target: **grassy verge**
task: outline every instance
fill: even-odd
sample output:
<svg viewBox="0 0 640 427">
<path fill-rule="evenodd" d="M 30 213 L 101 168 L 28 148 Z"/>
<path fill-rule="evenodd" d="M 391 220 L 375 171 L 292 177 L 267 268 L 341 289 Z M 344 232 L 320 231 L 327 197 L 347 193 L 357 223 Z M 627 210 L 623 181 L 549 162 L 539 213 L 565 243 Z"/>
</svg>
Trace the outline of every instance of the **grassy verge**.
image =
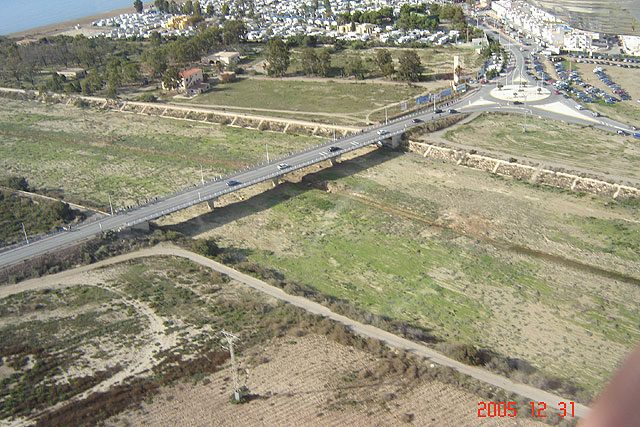
<svg viewBox="0 0 640 427">
<path fill-rule="evenodd" d="M 640 162 L 640 147 L 628 137 L 623 137 L 589 127 L 540 119 L 533 117 L 527 118 L 527 133 L 522 133 L 522 117 L 506 115 L 483 114 L 468 124 L 445 133 L 445 138 L 451 141 L 476 147 L 480 149 L 494 150 L 510 155 L 516 155 L 542 162 L 553 162 L 577 168 L 585 168 L 596 172 L 640 179 L 640 174 L 634 165 Z M 500 125 L 496 127 L 496 120 L 499 116 Z"/>
<path fill-rule="evenodd" d="M 42 189 L 62 191 L 66 200 L 75 200 L 104 208 L 110 195 L 116 206 L 159 195 L 166 194 L 200 181 L 200 164 L 206 177 L 216 176 L 265 159 L 265 146 L 269 146 L 269 154 L 273 156 L 300 149 L 318 142 L 317 138 L 255 131 L 202 123 L 197 124 L 162 118 L 138 116 L 96 111 L 61 105 L 49 106 L 32 103 L 6 100 L 0 107 L 0 165 L 6 174 L 24 176 L 33 185 Z"/>
</svg>

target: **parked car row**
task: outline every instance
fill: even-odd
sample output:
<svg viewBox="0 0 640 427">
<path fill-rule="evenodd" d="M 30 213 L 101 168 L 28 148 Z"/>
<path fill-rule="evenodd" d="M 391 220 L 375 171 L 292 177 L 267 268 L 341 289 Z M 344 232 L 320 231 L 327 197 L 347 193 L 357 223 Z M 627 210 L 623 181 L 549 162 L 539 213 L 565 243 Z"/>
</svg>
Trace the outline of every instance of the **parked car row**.
<svg viewBox="0 0 640 427">
<path fill-rule="evenodd" d="M 604 71 L 603 67 L 595 67 L 594 72 L 603 83 L 610 87 L 614 95 L 618 95 L 622 100 L 631 100 L 631 98 L 626 91 L 610 79 L 608 75 Z"/>
</svg>

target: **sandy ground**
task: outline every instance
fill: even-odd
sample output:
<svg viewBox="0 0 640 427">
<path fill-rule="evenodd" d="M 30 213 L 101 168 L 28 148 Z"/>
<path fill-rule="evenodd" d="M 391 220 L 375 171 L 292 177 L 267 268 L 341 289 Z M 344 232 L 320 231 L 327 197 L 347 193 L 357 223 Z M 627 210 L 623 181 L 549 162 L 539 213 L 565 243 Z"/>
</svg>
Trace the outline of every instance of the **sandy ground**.
<svg viewBox="0 0 640 427">
<path fill-rule="evenodd" d="M 54 35 L 61 34 L 73 35 L 81 33 L 87 35 L 91 33 L 94 28 L 91 23 L 98 20 L 112 17 L 128 13 L 135 13 L 135 7 L 128 7 L 89 16 L 38 27 L 9 34 L 5 37 L 18 38 L 37 38 Z M 152 5 L 154 2 L 143 2 L 145 9 Z M 182 3 L 186 0 L 175 0 L 178 4 Z M 77 25 L 81 27 L 81 31 L 76 29 Z"/>
<path fill-rule="evenodd" d="M 332 342 L 321 336 L 310 335 L 305 337 L 283 338 L 260 350 L 260 355 L 268 361 L 249 369 L 243 382 L 257 398 L 244 405 L 235 406 L 228 403 L 233 387 L 229 378 L 231 374 L 229 366 L 209 377 L 211 382 L 205 385 L 184 383 L 166 389 L 151 403 L 145 403 L 140 410 L 126 412 L 105 422 L 106 426 L 126 426 L 135 425 L 158 426 L 172 425 L 191 426 L 235 426 L 239 425 L 266 426 L 289 426 L 294 425 L 317 426 L 383 426 L 404 424 L 403 417 L 412 418 L 413 425 L 428 426 L 464 426 L 543 425 L 526 419 L 478 418 L 478 403 L 481 399 L 474 395 L 437 381 L 425 381 L 409 388 L 403 378 L 384 378 L 380 381 L 359 378 L 356 374 L 372 367 L 376 361 L 370 354 Z"/>
</svg>

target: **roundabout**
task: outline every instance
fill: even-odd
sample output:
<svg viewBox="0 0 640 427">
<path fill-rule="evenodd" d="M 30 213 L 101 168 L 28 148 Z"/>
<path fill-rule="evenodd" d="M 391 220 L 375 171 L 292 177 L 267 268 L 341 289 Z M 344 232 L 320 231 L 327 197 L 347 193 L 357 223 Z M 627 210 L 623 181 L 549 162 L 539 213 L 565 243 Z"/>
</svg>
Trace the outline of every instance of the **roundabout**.
<svg viewBox="0 0 640 427">
<path fill-rule="evenodd" d="M 523 85 L 509 85 L 492 89 L 490 92 L 491 97 L 503 101 L 509 101 L 532 102 L 544 100 L 550 96 L 551 92 L 547 89 L 543 87 L 539 87 Z"/>
</svg>

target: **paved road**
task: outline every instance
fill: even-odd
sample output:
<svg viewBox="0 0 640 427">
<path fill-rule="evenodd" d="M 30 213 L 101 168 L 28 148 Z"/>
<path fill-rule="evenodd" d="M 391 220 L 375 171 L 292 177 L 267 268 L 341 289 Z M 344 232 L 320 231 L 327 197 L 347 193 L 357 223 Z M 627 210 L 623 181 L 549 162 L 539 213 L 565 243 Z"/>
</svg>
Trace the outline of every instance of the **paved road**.
<svg viewBox="0 0 640 427">
<path fill-rule="evenodd" d="M 406 339 L 370 325 L 364 324 L 334 312 L 320 304 L 302 297 L 287 294 L 281 289 L 200 255 L 175 246 L 162 244 L 154 247 L 111 258 L 100 262 L 40 278 L 28 280 L 17 284 L 0 287 L 0 299 L 16 293 L 50 287 L 63 279 L 83 272 L 137 258 L 159 256 L 175 256 L 185 258 L 224 274 L 265 294 L 304 309 L 308 312 L 329 318 L 350 328 L 358 335 L 383 341 L 392 347 L 405 350 L 426 358 L 438 364 L 452 368 L 461 373 L 493 386 L 515 393 L 537 402 L 545 402 L 547 406 L 546 415 L 553 413 L 550 409 L 560 411 L 560 402 L 565 402 L 568 408 L 570 400 L 534 387 L 519 383 L 477 367 L 466 365 L 437 352 L 426 346 Z M 575 403 L 575 417 L 583 418 L 588 415 L 589 407 Z"/>
<path fill-rule="evenodd" d="M 216 199 L 221 196 L 270 179 L 275 179 L 289 172 L 340 156 L 346 153 L 381 141 L 403 133 L 407 130 L 422 123 L 456 113 L 448 110 L 437 110 L 411 114 L 382 125 L 369 128 L 359 133 L 307 149 L 278 160 L 244 169 L 222 179 L 206 182 L 165 198 L 103 219 L 98 222 L 85 223 L 70 231 L 55 234 L 19 247 L 10 248 L 0 252 L 0 268 L 78 242 L 108 230 L 117 230 L 151 220 L 202 202 Z M 562 120 L 587 125 L 592 125 L 614 133 L 619 129 L 629 130 L 630 126 L 605 118 L 599 118 L 598 123 L 586 115 L 581 120 L 575 101 L 553 94 L 548 99 L 528 103 L 526 107 L 539 116 L 557 120 Z M 446 107 L 471 112 L 496 111 L 522 113 L 525 107 L 493 98 L 490 93 L 495 87 L 496 82 L 483 86 L 471 95 Z M 521 72 L 528 51 L 514 43 L 510 48 L 512 53 L 513 63 L 505 79 L 513 75 L 523 74 L 523 78 L 530 79 L 527 75 Z M 567 115 L 552 109 L 547 110 L 538 108 L 552 103 L 565 105 L 572 114 Z M 490 104 L 474 105 L 475 101 L 492 100 Z M 282 162 L 288 166 L 283 169 L 277 168 Z M 230 186 L 231 181 L 238 183 Z M 331 151 L 330 147 L 335 147 L 335 151 Z M 493 30 L 487 29 L 490 34 Z"/>
</svg>

